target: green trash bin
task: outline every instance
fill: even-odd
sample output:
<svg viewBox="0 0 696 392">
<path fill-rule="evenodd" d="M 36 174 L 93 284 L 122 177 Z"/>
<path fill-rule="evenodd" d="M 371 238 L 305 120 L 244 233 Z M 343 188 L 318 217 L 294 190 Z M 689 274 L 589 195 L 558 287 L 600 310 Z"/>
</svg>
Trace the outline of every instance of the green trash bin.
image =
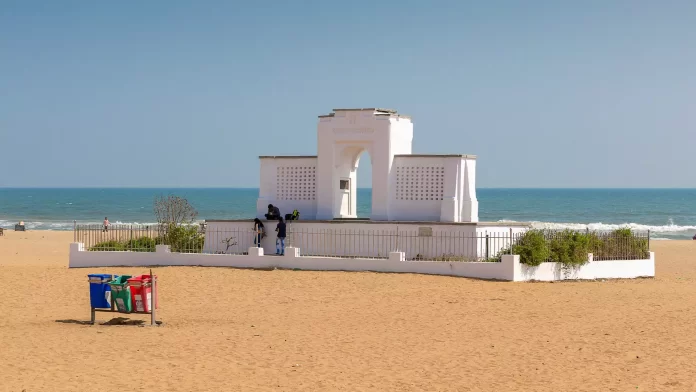
<svg viewBox="0 0 696 392">
<path fill-rule="evenodd" d="M 116 306 L 118 312 L 127 313 L 132 312 L 132 307 L 131 292 L 127 280 L 133 276 L 123 275 L 113 280 L 108 283 L 111 288 L 111 293 L 112 299 Z"/>
</svg>

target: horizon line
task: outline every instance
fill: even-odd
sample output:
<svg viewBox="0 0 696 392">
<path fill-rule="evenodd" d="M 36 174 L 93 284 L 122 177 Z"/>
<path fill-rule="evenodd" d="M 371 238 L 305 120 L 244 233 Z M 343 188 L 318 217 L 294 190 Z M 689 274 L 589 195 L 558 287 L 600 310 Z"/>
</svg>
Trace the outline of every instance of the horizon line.
<svg viewBox="0 0 696 392">
<path fill-rule="evenodd" d="M 258 190 L 260 187 L 219 187 L 215 186 L 193 187 L 188 187 L 184 186 L 178 187 L 174 186 L 166 187 L 148 187 L 126 186 L 84 186 L 62 187 L 43 187 L 39 186 L 21 187 L 4 187 L 0 186 L 0 190 L 23 190 L 27 189 L 36 190 L 68 190 L 72 189 L 91 190 L 117 189 L 132 190 L 227 190 L 232 190 L 236 189 L 243 190 Z M 478 187 L 475 189 L 517 190 L 695 190 L 696 187 L 599 187 L 593 186 L 591 187 Z M 373 189 L 370 187 L 359 187 L 356 189 Z"/>
</svg>

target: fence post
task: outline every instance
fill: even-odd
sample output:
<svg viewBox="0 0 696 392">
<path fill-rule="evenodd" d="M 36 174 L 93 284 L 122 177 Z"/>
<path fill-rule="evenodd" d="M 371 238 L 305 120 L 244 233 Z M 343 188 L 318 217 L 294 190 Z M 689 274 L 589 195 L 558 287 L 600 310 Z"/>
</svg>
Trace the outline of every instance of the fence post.
<svg viewBox="0 0 696 392">
<path fill-rule="evenodd" d="M 73 221 L 73 225 L 74 241 L 72 242 L 77 242 L 76 224 L 76 220 Z"/>
<path fill-rule="evenodd" d="M 487 232 L 485 237 L 486 239 L 486 252 L 485 250 L 486 256 L 486 260 L 490 259 L 489 258 L 489 235 Z"/>
<path fill-rule="evenodd" d="M 397 252 L 400 251 L 399 244 L 399 227 L 397 224 L 396 229 L 396 249 L 395 249 Z"/>
<path fill-rule="evenodd" d="M 512 254 L 513 240 L 513 230 L 511 227 L 509 230 L 509 239 L 510 237 L 509 244 L 509 254 Z"/>
<path fill-rule="evenodd" d="M 648 236 L 648 251 L 650 251 L 650 232 L 649 228 L 647 232 Z"/>
</svg>

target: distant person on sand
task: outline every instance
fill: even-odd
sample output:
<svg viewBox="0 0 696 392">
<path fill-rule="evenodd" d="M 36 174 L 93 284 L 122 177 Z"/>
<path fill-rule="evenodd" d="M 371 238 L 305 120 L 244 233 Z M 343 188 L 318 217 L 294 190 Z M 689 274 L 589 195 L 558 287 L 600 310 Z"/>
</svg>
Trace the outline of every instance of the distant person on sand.
<svg viewBox="0 0 696 392">
<path fill-rule="evenodd" d="M 276 254 L 279 255 L 284 255 L 285 244 L 286 232 L 286 225 L 284 222 L 282 217 L 278 217 L 278 222 L 276 229 L 277 233 L 276 247 L 277 245 Z"/>
<path fill-rule="evenodd" d="M 254 233 L 255 231 L 254 244 L 258 246 L 256 247 L 261 247 L 261 240 L 263 237 L 265 233 L 264 232 L 264 226 L 262 222 L 257 218 L 255 218 L 254 221 Z"/>
<path fill-rule="evenodd" d="M 268 212 L 269 213 L 265 214 L 266 219 L 271 220 L 277 220 L 281 217 L 280 213 L 279 208 L 274 206 L 270 203 L 268 206 Z"/>
<path fill-rule="evenodd" d="M 108 228 L 110 224 L 108 218 L 106 217 L 105 216 L 103 224 L 104 228 L 104 232 L 108 232 Z"/>
</svg>

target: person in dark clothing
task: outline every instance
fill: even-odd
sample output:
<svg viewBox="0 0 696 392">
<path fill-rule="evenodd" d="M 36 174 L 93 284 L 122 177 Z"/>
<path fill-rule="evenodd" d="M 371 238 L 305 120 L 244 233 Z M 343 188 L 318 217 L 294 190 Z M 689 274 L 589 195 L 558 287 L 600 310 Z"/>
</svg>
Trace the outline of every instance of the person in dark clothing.
<svg viewBox="0 0 696 392">
<path fill-rule="evenodd" d="M 286 225 L 282 217 L 278 217 L 279 222 L 276 228 L 277 234 L 276 247 L 277 245 L 276 254 L 279 255 L 284 255 L 285 246 L 286 230 Z"/>
<path fill-rule="evenodd" d="M 268 212 L 265 216 L 267 220 L 277 220 L 281 217 L 280 213 L 279 208 L 272 205 L 272 204 L 268 204 Z"/>
<path fill-rule="evenodd" d="M 254 244 L 258 246 L 256 247 L 261 247 L 261 240 L 264 234 L 264 226 L 262 222 L 257 218 L 255 218 L 254 221 L 254 233 L 255 231 Z"/>
</svg>

